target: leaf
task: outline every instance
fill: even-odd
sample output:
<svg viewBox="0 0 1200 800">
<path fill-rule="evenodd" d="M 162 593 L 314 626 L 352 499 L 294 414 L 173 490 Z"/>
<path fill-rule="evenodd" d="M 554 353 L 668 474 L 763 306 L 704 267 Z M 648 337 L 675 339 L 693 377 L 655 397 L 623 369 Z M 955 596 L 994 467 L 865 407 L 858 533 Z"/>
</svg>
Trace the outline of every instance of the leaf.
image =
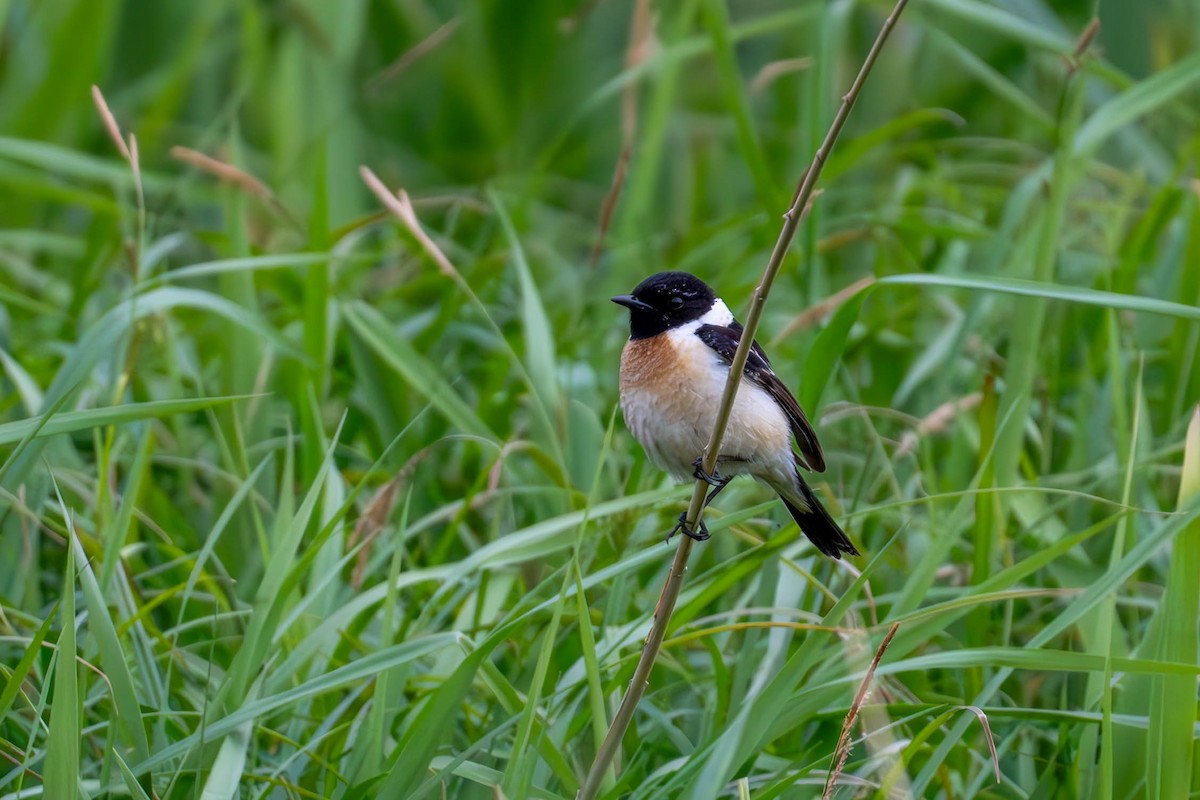
<svg viewBox="0 0 1200 800">
<path fill-rule="evenodd" d="M 162 400 L 59 413 L 46 420 L 42 417 L 33 418 L 0 424 L 0 445 L 13 444 L 33 434 L 33 438 L 41 438 L 88 429 L 194 412 L 247 399 L 253 396 L 244 395 L 206 398 L 190 398 L 175 400 Z"/>
<path fill-rule="evenodd" d="M 0 719 L 4 719 L 8 714 L 14 700 L 20 691 L 22 684 L 28 676 L 35 661 L 41 652 L 43 643 L 55 617 L 55 613 L 58 609 L 57 605 L 51 609 L 31 639 L 29 644 L 17 665 L 13 667 L 3 688 L 0 692 Z"/>
<path fill-rule="evenodd" d="M 45 781 L 44 796 L 48 798 L 75 798 L 79 796 L 80 736 L 80 703 L 82 694 L 79 683 L 75 629 L 75 561 L 73 548 L 67 548 L 66 570 L 64 578 L 60 617 L 62 628 L 56 647 L 53 691 L 44 776 Z"/>
<path fill-rule="evenodd" d="M 247 751 L 250 746 L 254 729 L 254 719 L 246 721 L 233 731 L 225 736 L 204 785 L 201 795 L 201 800 L 237 800 L 247 759 Z"/>
<path fill-rule="evenodd" d="M 99 665 L 107 676 L 112 695 L 116 726 L 122 739 L 131 749 L 133 758 L 141 761 L 149 756 L 149 746 L 134 679 L 98 582 L 77 535 L 72 535 L 71 542 L 79 568 L 78 577 L 88 611 L 88 629 L 96 641 L 100 656 Z"/>
<path fill-rule="evenodd" d="M 439 370 L 404 338 L 394 331 L 375 309 L 363 303 L 353 303 L 342 307 L 345 318 L 364 343 L 382 360 L 403 377 L 413 389 L 421 395 L 458 430 L 479 436 L 493 442 L 498 441 L 497 437 L 443 378 Z"/>
<path fill-rule="evenodd" d="M 521 318 L 529 373 L 540 402 L 548 415 L 559 405 L 555 355 L 555 342 L 554 335 L 520 241 L 499 195 L 494 190 L 489 192 L 489 198 L 495 210 L 509 247 L 510 256 L 517 273 L 521 290 Z"/>
<path fill-rule="evenodd" d="M 1196 718 L 1196 680 L 1187 676 L 1164 676 L 1154 680 L 1147 747 L 1147 796 L 1154 798 L 1186 797 L 1191 790 Z M 1196 582 L 1200 571 L 1200 519 L 1195 519 L 1178 534 L 1173 544 L 1165 592 L 1159 604 L 1158 613 L 1162 615 L 1162 629 L 1157 656 L 1162 660 L 1195 665 L 1200 654 L 1200 632 L 1196 626 L 1200 615 L 1200 585 Z M 1194 409 L 1186 434 L 1178 505 L 1181 510 L 1200 497 L 1200 405 Z"/>
<path fill-rule="evenodd" d="M 131 767 L 135 775 L 141 775 L 151 770 L 160 768 L 185 755 L 205 741 L 228 735 L 247 722 L 294 704 L 337 689 L 348 683 L 373 677 L 378 672 L 411 662 L 416 659 L 458 643 L 461 638 L 458 634 L 440 633 L 417 638 L 392 647 L 380 649 L 356 659 L 341 667 L 276 694 L 249 701 L 226 716 L 215 719 L 196 732 L 181 738 L 153 753 L 147 760 Z"/>
<path fill-rule="evenodd" d="M 850 332 L 870 288 L 866 288 L 845 301 L 836 311 L 828 324 L 818 335 L 804 363 L 798 395 L 801 407 L 816 416 L 820 403 L 820 398 L 845 350 Z"/>
<path fill-rule="evenodd" d="M 1100 107 L 1079 129 L 1074 139 L 1074 153 L 1085 157 L 1100 146 L 1107 138 L 1126 125 L 1174 101 L 1200 81 L 1200 53 L 1194 53 L 1149 77 L 1135 84 Z"/>
<path fill-rule="evenodd" d="M 132 189 L 132 176 L 128 165 L 116 158 L 102 158 L 82 153 L 77 150 L 46 142 L 0 136 L 0 157 L 39 167 L 52 174 L 75 179 L 118 185 Z M 143 185 L 148 189 L 165 188 L 172 185 L 168 178 L 142 172 Z"/>
<path fill-rule="evenodd" d="M 875 284 L 928 286 L 971 289 L 1050 299 L 1121 310 L 1200 320 L 1200 308 L 1167 300 L 1039 281 L 1008 278 L 984 278 L 967 275 L 947 275 L 927 273 L 913 273 L 881 277 Z"/>
<path fill-rule="evenodd" d="M 151 797 L 147 794 L 126 762 L 119 753 L 114 752 L 110 753 L 117 763 L 127 790 L 132 797 L 136 800 L 151 800 Z"/>
<path fill-rule="evenodd" d="M 1193 408 L 1193 413 L 1186 432 L 1184 446 L 1184 456 L 1177 502 L 1177 506 L 1182 509 L 1196 497 L 1200 495 L 1200 404 Z"/>
<path fill-rule="evenodd" d="M 239 272 L 256 272 L 274 270 L 296 270 L 326 264 L 332 259 L 328 253 L 287 253 L 224 259 L 192 264 L 167 271 L 144 283 L 147 287 L 204 277 Z"/>
<path fill-rule="evenodd" d="M 762 147 L 755 132 L 750 101 L 747 95 L 746 82 L 741 76 L 733 43 L 728 9 L 725 0 L 702 0 L 700 17 L 711 39 L 712 53 L 716 76 L 716 92 L 728 116 L 733 121 L 742 158 L 754 180 L 760 205 L 769 214 L 785 206 L 787 200 L 778 187 L 765 160 Z"/>
<path fill-rule="evenodd" d="M 1029 46 L 1068 55 L 1073 52 L 1074 42 L 1061 33 L 1054 33 L 1046 26 L 1037 24 L 1001 7 L 976 0 L 926 0 L 918 8 L 928 11 L 931 18 L 939 21 L 953 17 L 969 23 L 990 33 L 1005 37 Z"/>
<path fill-rule="evenodd" d="M 132 323 L 150 315 L 185 308 L 207 311 L 247 330 L 272 344 L 282 352 L 301 361 L 305 359 L 304 354 L 252 312 L 226 299 L 206 291 L 168 286 L 154 289 L 124 301 L 103 314 L 80 335 L 78 342 L 56 375 L 47 393 L 46 403 L 51 404 L 84 381 L 95 365 L 105 358 L 110 358 Z"/>
</svg>

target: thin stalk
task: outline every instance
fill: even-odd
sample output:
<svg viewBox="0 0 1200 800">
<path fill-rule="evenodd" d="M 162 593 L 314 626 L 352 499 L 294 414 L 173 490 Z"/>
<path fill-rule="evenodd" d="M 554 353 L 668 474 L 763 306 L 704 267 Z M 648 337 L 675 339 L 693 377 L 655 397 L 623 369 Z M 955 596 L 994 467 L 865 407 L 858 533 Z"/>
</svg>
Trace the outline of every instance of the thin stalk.
<svg viewBox="0 0 1200 800">
<path fill-rule="evenodd" d="M 849 91 L 845 94 L 825 137 L 799 182 L 790 206 L 784 216 L 784 223 L 761 280 L 755 291 L 738 348 L 733 358 L 712 434 L 704 453 L 703 468 L 705 473 L 713 474 L 738 387 L 768 295 L 797 229 L 808 212 L 820 174 L 869 74 L 908 0 L 898 0 L 882 27 Z M 681 536 L 672 567 L 655 610 L 653 622 L 630 684 L 578 795 L 578 800 L 594 800 L 608 767 L 614 758 L 639 702 L 648 686 L 651 671 L 664 639 L 680 590 L 693 543 L 692 538 Z M 687 527 L 695 531 L 701 519 L 708 486 L 703 480 L 697 480 L 687 515 Z"/>
</svg>

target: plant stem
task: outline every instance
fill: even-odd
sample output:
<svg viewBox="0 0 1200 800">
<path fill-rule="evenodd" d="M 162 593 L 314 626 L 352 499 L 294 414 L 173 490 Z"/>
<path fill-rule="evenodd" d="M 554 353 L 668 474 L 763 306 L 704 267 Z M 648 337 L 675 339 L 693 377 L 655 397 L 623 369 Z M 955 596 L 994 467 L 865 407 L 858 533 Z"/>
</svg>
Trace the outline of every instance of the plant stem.
<svg viewBox="0 0 1200 800">
<path fill-rule="evenodd" d="M 849 91 L 845 94 L 826 135 L 800 180 L 762 278 L 754 294 L 739 345 L 732 361 L 712 434 L 704 453 L 703 470 L 710 475 L 714 473 L 720 448 L 741 378 L 769 292 L 799 225 L 808 212 L 820 174 L 869 74 L 908 0 L 898 0 L 882 27 Z M 656 608 L 652 624 L 631 682 L 576 799 L 593 800 L 648 685 L 651 671 L 664 639 L 680 590 L 693 543 L 690 537 L 681 535 L 674 561 Z M 701 519 L 708 483 L 697 479 L 687 515 L 687 528 L 695 531 Z"/>
</svg>

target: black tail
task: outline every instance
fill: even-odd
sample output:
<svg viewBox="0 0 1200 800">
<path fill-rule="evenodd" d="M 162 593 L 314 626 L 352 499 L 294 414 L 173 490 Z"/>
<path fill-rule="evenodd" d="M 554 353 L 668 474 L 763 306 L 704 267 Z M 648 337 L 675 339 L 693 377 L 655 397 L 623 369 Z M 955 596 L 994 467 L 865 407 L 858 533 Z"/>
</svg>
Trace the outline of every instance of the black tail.
<svg viewBox="0 0 1200 800">
<path fill-rule="evenodd" d="M 780 494 L 781 499 L 803 532 L 822 553 L 835 559 L 840 559 L 842 553 L 853 555 L 860 555 L 846 534 L 833 519 L 801 476 L 797 473 L 796 477 L 809 510 L 802 510 Z"/>
</svg>

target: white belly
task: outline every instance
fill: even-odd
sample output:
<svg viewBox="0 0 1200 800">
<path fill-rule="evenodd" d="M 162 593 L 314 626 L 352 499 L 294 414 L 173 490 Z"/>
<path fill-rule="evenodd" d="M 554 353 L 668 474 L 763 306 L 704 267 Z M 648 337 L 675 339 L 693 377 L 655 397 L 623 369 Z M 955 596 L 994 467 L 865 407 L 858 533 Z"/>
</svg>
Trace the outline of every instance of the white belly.
<svg viewBox="0 0 1200 800">
<path fill-rule="evenodd" d="M 693 325 L 666 333 L 674 355 L 671 380 L 660 374 L 634 375 L 637 360 L 627 355 L 638 342 L 630 342 L 622 359 L 622 410 L 628 427 L 645 449 L 651 461 L 681 481 L 692 478 L 694 459 L 703 455 L 714 426 L 729 367 L 695 335 Z M 772 483 L 779 481 L 792 483 L 794 472 L 788 420 L 776 403 L 759 387 L 743 378 L 721 447 L 718 470 L 724 476 L 749 473 Z"/>
</svg>

